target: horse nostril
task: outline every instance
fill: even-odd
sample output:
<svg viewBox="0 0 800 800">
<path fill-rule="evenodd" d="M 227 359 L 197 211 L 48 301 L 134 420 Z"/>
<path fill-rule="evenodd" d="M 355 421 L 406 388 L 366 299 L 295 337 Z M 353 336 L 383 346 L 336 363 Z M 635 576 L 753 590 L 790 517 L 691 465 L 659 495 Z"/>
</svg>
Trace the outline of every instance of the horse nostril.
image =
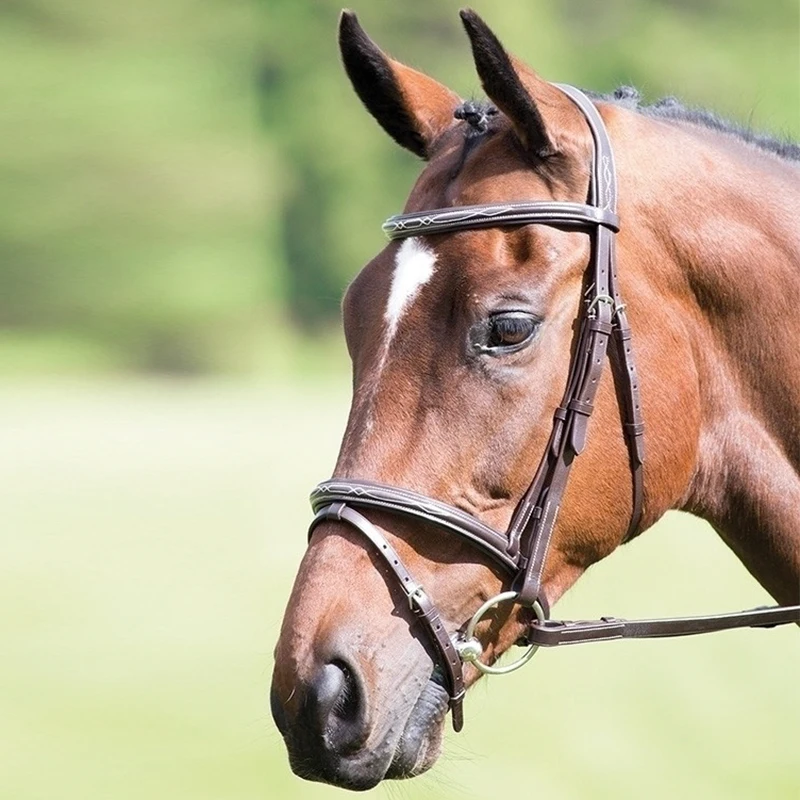
<svg viewBox="0 0 800 800">
<path fill-rule="evenodd" d="M 311 687 L 311 696 L 316 702 L 317 721 L 321 732 L 329 748 L 340 754 L 358 749 L 363 743 L 365 736 L 365 725 L 362 692 L 353 670 L 341 660 L 335 660 L 322 667 Z"/>
<path fill-rule="evenodd" d="M 324 732 L 327 728 L 329 718 L 338 702 L 340 695 L 346 692 L 347 674 L 337 663 L 328 663 L 322 667 L 311 687 L 311 695 L 315 701 L 320 732 Z"/>
</svg>

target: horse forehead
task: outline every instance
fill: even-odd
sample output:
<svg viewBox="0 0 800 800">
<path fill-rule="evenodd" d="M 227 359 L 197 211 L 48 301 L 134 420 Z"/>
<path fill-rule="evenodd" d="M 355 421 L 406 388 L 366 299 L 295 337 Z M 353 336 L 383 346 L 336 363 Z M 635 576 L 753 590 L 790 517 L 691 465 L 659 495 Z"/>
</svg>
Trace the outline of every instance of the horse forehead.
<svg viewBox="0 0 800 800">
<path fill-rule="evenodd" d="M 418 294 L 423 286 L 429 282 L 434 273 L 438 257 L 433 248 L 422 237 L 413 237 L 404 240 L 395 253 L 393 271 L 384 316 L 389 335 L 393 335 L 401 318 Z"/>
<path fill-rule="evenodd" d="M 445 136 L 436 153 L 420 174 L 408 198 L 404 211 L 411 212 L 429 209 L 487 202 L 507 202 L 511 199 L 547 199 L 547 185 L 541 181 L 521 154 L 509 129 L 503 128 L 482 136 L 465 136 L 463 130 L 455 129 Z"/>
<path fill-rule="evenodd" d="M 539 226 L 530 226 L 525 229 L 512 232 L 499 228 L 465 231 L 449 236 L 442 242 L 438 236 L 432 239 L 423 236 L 404 239 L 388 261 L 388 281 L 383 277 L 379 291 L 382 296 L 383 320 L 391 335 L 395 334 L 399 322 L 412 308 L 431 309 L 443 298 L 473 298 L 494 290 L 504 283 L 515 284 L 527 276 L 519 271 L 521 250 L 525 253 L 524 260 L 528 261 L 533 254 L 547 256 L 554 248 L 550 243 L 549 230 Z"/>
<path fill-rule="evenodd" d="M 413 306 L 419 304 L 426 307 L 445 296 L 451 298 L 494 286 L 513 264 L 513 256 L 506 244 L 507 232 L 500 229 L 488 229 L 477 231 L 467 231 L 448 237 L 446 241 L 439 241 L 422 236 L 405 239 L 395 253 L 391 265 L 391 273 L 384 318 L 387 323 L 397 320 Z"/>
</svg>

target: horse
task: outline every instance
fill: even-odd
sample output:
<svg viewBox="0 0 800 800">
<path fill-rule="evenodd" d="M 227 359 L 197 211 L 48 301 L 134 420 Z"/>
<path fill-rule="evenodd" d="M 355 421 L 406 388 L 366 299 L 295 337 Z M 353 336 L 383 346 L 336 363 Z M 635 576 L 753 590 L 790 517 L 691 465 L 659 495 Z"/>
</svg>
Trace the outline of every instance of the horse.
<svg viewBox="0 0 800 800">
<path fill-rule="evenodd" d="M 468 10 L 460 12 L 487 102 L 467 102 L 434 79 L 385 55 L 347 10 L 340 17 L 339 44 L 346 72 L 365 107 L 394 141 L 426 161 L 402 214 L 386 223 L 391 242 L 352 280 L 343 300 L 344 333 L 353 368 L 353 401 L 332 479 L 314 491 L 315 518 L 277 642 L 270 704 L 295 772 L 303 777 L 358 790 L 426 771 L 438 758 L 448 707 L 460 728 L 462 694 L 519 641 L 529 645 L 523 662 L 538 644 L 679 633 L 800 621 L 800 268 L 800 146 L 753 133 L 671 100 L 645 107 L 631 88 L 600 97 L 549 83 L 509 52 L 482 19 Z M 780 607 L 721 618 L 631 624 L 607 619 L 583 626 L 548 621 L 549 610 L 590 566 L 648 529 L 670 509 L 682 509 L 707 520 Z"/>
</svg>

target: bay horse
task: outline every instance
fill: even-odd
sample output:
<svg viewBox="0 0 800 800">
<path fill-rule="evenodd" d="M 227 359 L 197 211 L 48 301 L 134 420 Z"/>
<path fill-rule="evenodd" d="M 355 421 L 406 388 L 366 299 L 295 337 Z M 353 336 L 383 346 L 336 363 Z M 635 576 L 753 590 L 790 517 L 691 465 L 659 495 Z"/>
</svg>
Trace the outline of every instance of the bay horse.
<svg viewBox="0 0 800 800">
<path fill-rule="evenodd" d="M 363 104 L 392 138 L 427 162 L 405 206 L 385 227 L 392 241 L 355 278 L 342 301 L 345 337 L 353 365 L 353 401 L 333 478 L 311 495 L 317 515 L 289 602 L 276 649 L 271 701 L 295 773 L 351 789 L 368 789 L 383 779 L 419 775 L 437 760 L 448 706 L 458 729 L 463 692 L 516 643 L 541 644 L 704 631 L 745 624 L 756 626 L 800 620 L 800 576 L 800 146 L 749 133 L 672 100 L 644 108 L 630 88 L 602 98 L 550 84 L 512 55 L 474 12 L 461 12 L 488 103 L 465 102 L 445 86 L 383 54 L 348 11 L 340 17 L 339 42 L 346 71 Z M 680 621 L 552 623 L 548 611 L 587 568 L 651 526 L 669 509 L 681 509 L 707 519 L 765 590 L 786 607 Z M 612 370 L 601 371 L 608 344 Z"/>
</svg>

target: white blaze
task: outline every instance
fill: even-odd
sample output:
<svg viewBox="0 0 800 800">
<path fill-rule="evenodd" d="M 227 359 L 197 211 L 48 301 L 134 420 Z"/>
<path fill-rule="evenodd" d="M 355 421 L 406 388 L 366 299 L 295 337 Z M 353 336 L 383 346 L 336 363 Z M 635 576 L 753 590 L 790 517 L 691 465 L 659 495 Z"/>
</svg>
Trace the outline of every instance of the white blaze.
<svg viewBox="0 0 800 800">
<path fill-rule="evenodd" d="M 354 402 L 365 412 L 362 438 L 369 434 L 373 427 L 373 405 L 383 371 L 388 359 L 391 344 L 403 315 L 415 298 L 420 290 L 432 277 L 437 256 L 420 238 L 407 238 L 400 246 L 395 257 L 395 266 L 384 316 L 386 330 L 376 366 L 370 375 L 365 380 Z"/>
<path fill-rule="evenodd" d="M 420 238 L 408 238 L 402 243 L 395 256 L 395 267 L 384 317 L 387 327 L 385 347 L 391 342 L 403 314 L 420 290 L 432 277 L 437 256 Z"/>
</svg>

